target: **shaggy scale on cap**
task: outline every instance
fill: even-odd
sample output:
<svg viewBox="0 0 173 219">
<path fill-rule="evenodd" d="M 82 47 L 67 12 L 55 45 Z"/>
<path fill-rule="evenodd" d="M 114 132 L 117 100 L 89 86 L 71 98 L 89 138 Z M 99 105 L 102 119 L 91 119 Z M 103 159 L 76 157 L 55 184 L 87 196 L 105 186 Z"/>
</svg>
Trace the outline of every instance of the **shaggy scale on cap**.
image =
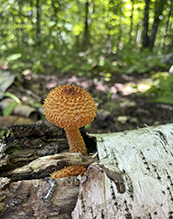
<svg viewBox="0 0 173 219">
<path fill-rule="evenodd" d="M 58 171 L 53 172 L 50 177 L 51 178 L 62 178 L 72 176 L 76 176 L 80 175 L 82 176 L 86 174 L 87 170 L 87 168 L 83 166 L 77 165 L 72 165 L 74 166 L 69 166 L 62 169 Z"/>
</svg>

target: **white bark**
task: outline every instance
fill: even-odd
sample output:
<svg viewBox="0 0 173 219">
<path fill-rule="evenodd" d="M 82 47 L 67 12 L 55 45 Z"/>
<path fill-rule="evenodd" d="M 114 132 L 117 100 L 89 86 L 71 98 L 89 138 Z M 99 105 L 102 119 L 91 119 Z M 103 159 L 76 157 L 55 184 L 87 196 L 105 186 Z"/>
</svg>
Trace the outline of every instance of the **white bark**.
<svg viewBox="0 0 173 219">
<path fill-rule="evenodd" d="M 156 127 L 152 127 L 117 133 L 94 135 L 97 140 L 97 145 L 100 162 L 90 165 L 87 175 L 82 179 L 77 203 L 72 215 L 72 219 L 88 219 L 93 218 L 102 219 L 123 219 L 127 218 L 144 219 L 148 218 L 161 219 L 173 218 L 173 123 Z"/>
</svg>

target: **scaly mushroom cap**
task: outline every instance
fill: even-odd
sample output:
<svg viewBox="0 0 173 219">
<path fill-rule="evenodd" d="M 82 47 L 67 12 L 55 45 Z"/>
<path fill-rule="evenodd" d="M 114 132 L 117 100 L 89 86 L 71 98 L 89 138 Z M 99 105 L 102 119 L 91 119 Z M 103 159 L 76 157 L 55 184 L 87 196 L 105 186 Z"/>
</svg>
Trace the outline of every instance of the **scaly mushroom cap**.
<svg viewBox="0 0 173 219">
<path fill-rule="evenodd" d="M 96 115 L 96 107 L 95 102 L 88 92 L 85 90 L 79 87 L 77 87 L 73 85 L 61 85 L 50 92 L 45 100 L 43 107 L 44 109 L 44 113 L 49 121 L 58 126 L 64 128 L 68 128 L 72 129 L 75 128 L 79 128 L 91 123 Z"/>
</svg>

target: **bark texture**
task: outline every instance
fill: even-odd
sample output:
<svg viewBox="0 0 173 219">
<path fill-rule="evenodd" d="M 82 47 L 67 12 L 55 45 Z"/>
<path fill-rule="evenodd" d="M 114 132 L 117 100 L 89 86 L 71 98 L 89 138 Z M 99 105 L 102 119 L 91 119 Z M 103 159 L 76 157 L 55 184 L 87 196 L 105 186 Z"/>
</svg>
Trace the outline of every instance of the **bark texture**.
<svg viewBox="0 0 173 219">
<path fill-rule="evenodd" d="M 3 159 L 7 151 L 6 147 L 0 143 L 1 154 L 0 201 L 0 219 L 25 219 L 29 218 L 40 219 L 44 218 L 53 219 L 82 219 L 103 219 L 132 219 L 173 219 L 173 213 L 173 123 L 156 127 L 149 127 L 132 131 L 107 134 L 93 135 L 97 141 L 97 145 L 99 160 L 88 156 L 84 156 L 78 153 L 63 153 L 41 157 L 15 169 L 7 168 L 9 160 Z M 80 164 L 85 166 L 89 166 L 87 174 L 82 177 L 73 177 L 58 179 L 51 179 L 48 177 L 53 171 L 72 164 Z"/>
<path fill-rule="evenodd" d="M 11 183 L 5 186 L 0 192 L 0 219 L 32 219 L 34 218 L 39 219 L 67 219 L 71 218 L 70 213 L 73 209 L 75 205 L 78 193 L 79 182 L 73 177 L 69 178 L 57 179 L 56 178 L 55 183 L 44 180 L 25 180 Z"/>
<path fill-rule="evenodd" d="M 57 179 L 52 179 L 44 176 L 48 176 L 55 170 L 60 169 L 65 166 L 79 164 L 83 165 L 87 167 L 97 159 L 86 156 L 84 156 L 79 153 L 63 153 L 59 154 L 53 155 L 39 158 L 22 167 L 17 168 L 13 170 L 6 172 L 6 177 L 0 177 L 0 219 L 33 219 L 31 218 L 39 219 L 55 219 L 71 219 L 71 213 L 75 206 L 77 199 L 79 190 L 80 178 L 74 177 L 63 178 Z M 16 182 L 11 182 L 15 180 L 19 180 Z"/>
<path fill-rule="evenodd" d="M 100 161 L 90 165 L 87 175 L 83 178 L 80 186 L 80 190 L 77 203 L 72 215 L 73 219 L 105 218 L 124 219 L 134 218 L 147 219 L 147 218 L 162 219 L 173 218 L 173 143 L 173 125 L 171 124 L 155 127 L 151 127 L 130 131 L 110 134 L 94 135 L 97 139 L 97 144 Z"/>
</svg>

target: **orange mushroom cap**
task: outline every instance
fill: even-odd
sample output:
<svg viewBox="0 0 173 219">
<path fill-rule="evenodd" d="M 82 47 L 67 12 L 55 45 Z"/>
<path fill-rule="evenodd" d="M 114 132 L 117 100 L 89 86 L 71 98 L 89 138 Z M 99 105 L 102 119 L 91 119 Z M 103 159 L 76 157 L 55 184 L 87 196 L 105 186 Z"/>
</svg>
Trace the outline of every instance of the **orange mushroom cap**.
<svg viewBox="0 0 173 219">
<path fill-rule="evenodd" d="M 73 85 L 61 85 L 50 92 L 45 100 L 43 107 L 44 109 L 44 113 L 49 121 L 58 126 L 66 129 L 68 128 L 72 129 L 75 128 L 79 128 L 91 123 L 96 115 L 96 107 L 95 102 L 89 93 L 89 92 L 79 87 L 77 87 Z"/>
</svg>

